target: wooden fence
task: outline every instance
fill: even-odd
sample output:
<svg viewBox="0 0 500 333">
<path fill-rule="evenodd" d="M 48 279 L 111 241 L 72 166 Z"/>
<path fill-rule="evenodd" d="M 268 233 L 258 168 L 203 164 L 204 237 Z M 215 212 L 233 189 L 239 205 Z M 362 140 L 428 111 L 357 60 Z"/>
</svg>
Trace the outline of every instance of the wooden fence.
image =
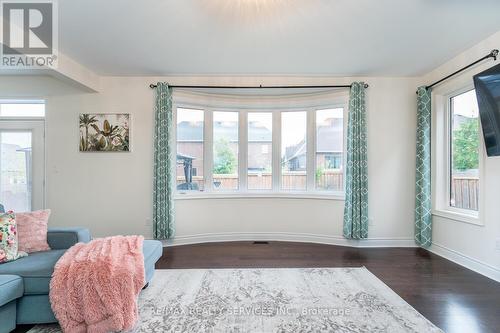
<svg viewBox="0 0 500 333">
<path fill-rule="evenodd" d="M 343 178 L 343 173 L 340 171 L 324 171 L 319 175 L 317 175 L 317 182 L 316 186 L 318 189 L 342 191 L 344 182 Z M 287 172 L 282 174 L 282 188 L 286 190 L 302 190 L 306 189 L 306 182 L 307 180 L 305 172 Z M 272 177 L 271 173 L 259 173 L 261 174 L 250 173 L 247 180 L 249 189 L 272 189 Z M 238 185 L 238 179 L 237 175 L 213 174 L 213 181 L 217 184 L 219 188 L 228 189 L 236 189 Z M 204 189 L 204 179 L 200 176 L 193 176 L 193 182 L 198 184 L 199 189 Z M 184 183 L 184 176 L 177 176 L 177 185 Z"/>
<path fill-rule="evenodd" d="M 476 177 L 465 177 L 462 176 L 458 177 L 454 177 L 451 186 L 452 206 L 458 208 L 474 210 L 479 210 L 479 179 Z"/>
</svg>

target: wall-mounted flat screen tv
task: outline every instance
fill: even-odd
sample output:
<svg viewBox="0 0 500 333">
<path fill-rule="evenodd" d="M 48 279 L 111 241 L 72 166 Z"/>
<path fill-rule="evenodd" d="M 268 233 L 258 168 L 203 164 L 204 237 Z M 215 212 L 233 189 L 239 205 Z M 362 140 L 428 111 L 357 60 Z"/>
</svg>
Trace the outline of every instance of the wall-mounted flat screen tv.
<svg viewBox="0 0 500 333">
<path fill-rule="evenodd" d="M 474 82 L 483 132 L 484 140 L 488 156 L 500 156 L 500 64 L 499 64 L 484 71 L 474 76 Z"/>
</svg>

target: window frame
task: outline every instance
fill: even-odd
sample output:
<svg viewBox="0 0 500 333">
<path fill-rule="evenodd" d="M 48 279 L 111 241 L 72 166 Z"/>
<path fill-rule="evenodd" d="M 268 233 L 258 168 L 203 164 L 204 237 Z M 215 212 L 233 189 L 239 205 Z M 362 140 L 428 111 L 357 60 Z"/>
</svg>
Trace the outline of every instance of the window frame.
<svg viewBox="0 0 500 333">
<path fill-rule="evenodd" d="M 276 188 L 281 184 L 275 180 L 276 164 L 276 158 L 279 158 L 278 164 L 280 164 L 280 152 L 276 152 L 275 141 L 275 134 L 276 128 L 281 126 L 277 126 L 275 113 L 271 111 L 263 111 L 258 109 L 251 111 L 247 111 L 243 117 L 246 122 L 242 124 L 245 128 L 245 142 L 244 147 L 239 147 L 240 151 L 242 148 L 245 152 L 245 156 L 243 156 L 244 164 L 240 167 L 245 170 L 245 192 L 249 194 L 253 194 L 269 192 L 275 192 Z M 248 160 L 249 159 L 248 152 L 249 141 L 248 140 L 248 113 L 267 113 L 271 114 L 272 124 L 271 151 L 271 189 L 248 189 Z M 242 117 L 240 115 L 240 122 Z"/>
<path fill-rule="evenodd" d="M 241 164 L 242 160 L 244 161 L 241 156 L 242 152 L 241 142 L 242 136 L 241 130 L 242 116 L 237 110 L 221 110 L 220 108 L 210 109 L 212 110 L 203 109 L 204 114 L 204 118 L 206 121 L 206 116 L 205 114 L 208 110 L 210 113 L 210 123 L 207 129 L 207 123 L 204 122 L 204 131 L 206 130 L 211 132 L 211 139 L 209 148 L 211 151 L 211 160 L 209 164 L 210 168 L 205 170 L 209 172 L 211 179 L 210 183 L 205 183 L 204 187 L 205 191 L 195 191 L 198 192 L 205 192 L 208 188 L 210 193 L 230 193 L 239 192 L 241 188 L 242 184 L 242 178 L 241 174 L 242 170 Z M 213 174 L 214 157 L 213 153 L 214 147 L 214 142 L 213 138 L 214 132 L 213 128 L 214 122 L 214 112 L 232 112 L 238 114 L 238 152 L 237 161 L 238 159 L 237 175 L 238 179 L 236 189 L 218 189 L 214 188 L 213 178 Z M 204 151 L 206 142 L 204 141 Z M 246 147 L 245 150 L 246 153 Z"/>
<path fill-rule="evenodd" d="M 316 193 L 332 193 L 343 196 L 345 198 L 346 171 L 347 159 L 347 139 L 348 117 L 349 112 L 348 107 L 348 99 L 344 102 L 346 103 L 334 105 L 330 107 L 315 108 L 313 112 L 314 116 L 314 119 L 312 119 L 312 131 L 313 129 L 312 138 L 314 141 L 314 149 L 312 154 L 313 162 L 314 163 L 313 167 L 314 175 L 313 173 L 312 178 L 313 187 Z M 317 169 L 317 134 L 316 111 L 324 110 L 329 109 L 335 109 L 337 108 L 343 108 L 343 132 L 342 139 L 343 137 L 342 148 L 343 150 L 341 155 L 342 157 L 342 169 L 344 190 L 340 191 L 331 191 L 323 189 L 317 189 L 316 179 L 315 177 Z"/>
<path fill-rule="evenodd" d="M 311 173 L 314 182 L 314 173 L 308 171 L 312 169 L 315 172 L 315 163 L 313 164 L 311 160 L 311 140 L 316 140 L 315 129 L 311 133 L 311 124 L 314 120 L 314 127 L 315 125 L 315 109 L 300 108 L 302 109 L 290 110 L 275 110 L 274 112 L 279 114 L 280 121 L 278 125 L 279 137 L 279 142 L 275 143 L 273 142 L 273 149 L 279 148 L 279 159 L 277 162 L 279 169 L 279 173 L 275 175 L 273 172 L 273 181 L 277 176 L 278 178 L 279 187 L 276 192 L 296 194 L 307 192 L 315 192 L 315 185 L 311 183 Z M 304 190 L 283 189 L 283 168 L 281 164 L 282 144 L 282 129 L 283 125 L 282 120 L 282 114 L 286 112 L 306 112 L 306 182 Z"/>
<path fill-rule="evenodd" d="M 175 179 L 174 184 L 176 184 L 175 195 L 179 193 L 190 193 L 190 191 L 181 191 L 183 192 L 177 190 L 177 148 L 178 144 L 177 139 L 177 109 L 189 109 L 203 112 L 203 159 L 204 157 L 203 166 L 203 171 L 204 191 L 191 191 L 194 192 L 204 192 L 207 190 L 206 186 L 208 182 L 206 177 L 208 175 L 206 171 L 207 164 L 206 159 L 208 155 L 211 158 L 213 158 L 213 151 L 209 152 L 207 156 L 206 149 L 206 137 L 207 139 L 206 126 L 207 116 L 203 109 L 196 106 L 177 106 L 173 105 L 172 108 L 173 115 L 172 116 L 173 125 L 172 128 L 172 132 L 173 132 L 171 145 L 174 147 L 173 158 L 174 171 L 175 175 L 174 174 Z M 210 171 L 210 185 L 212 182 L 212 174 Z M 212 136 L 213 132 L 208 135 Z M 214 121 L 211 118 L 210 121 Z"/>
<path fill-rule="evenodd" d="M 47 114 L 47 100 L 39 98 L 28 98 L 24 99 L 14 98 L 0 98 L 0 108 L 2 104 L 40 104 L 44 105 L 44 116 L 2 116 L 0 113 L 0 120 L 4 120 L 6 121 L 10 120 L 15 121 L 45 121 Z"/>
<path fill-rule="evenodd" d="M 482 133 L 481 122 L 479 118 L 479 130 L 478 134 L 479 138 L 479 172 L 478 211 L 455 207 L 451 205 L 451 185 L 452 163 L 452 125 L 453 117 L 452 98 L 468 92 L 474 89 L 473 83 L 469 83 L 456 89 L 446 91 L 445 93 L 437 97 L 437 121 L 432 123 L 436 125 L 435 133 L 437 138 L 441 137 L 442 141 L 437 143 L 437 147 L 434 150 L 436 158 L 434 162 L 436 169 L 433 177 L 435 185 L 434 194 L 434 208 L 431 213 L 436 216 L 447 218 L 454 221 L 462 222 L 480 226 L 485 226 L 482 218 L 484 210 L 483 204 L 484 200 L 484 165 L 485 161 L 484 140 Z"/>
<path fill-rule="evenodd" d="M 316 167 L 316 110 L 343 108 L 343 159 L 346 160 L 347 125 L 348 109 L 348 94 L 338 93 L 326 102 L 322 100 L 318 103 L 314 97 L 310 99 L 308 105 L 263 105 L 245 105 L 245 101 L 235 102 L 218 101 L 214 102 L 209 98 L 203 98 L 202 94 L 194 93 L 192 98 L 190 93 L 184 93 L 179 98 L 174 91 L 173 106 L 173 146 L 175 147 L 174 160 L 177 153 L 177 108 L 204 110 L 204 191 L 181 191 L 175 190 L 174 199 L 249 198 L 295 198 L 318 199 L 345 200 L 345 191 L 331 191 L 316 189 L 315 175 Z M 282 176 L 281 163 L 281 112 L 306 111 L 307 115 L 306 133 L 307 137 L 307 151 L 306 155 L 307 175 L 306 190 L 294 191 L 281 189 Z M 238 189 L 214 190 L 212 185 L 213 181 L 212 173 L 213 165 L 213 115 L 215 111 L 229 111 L 238 112 L 239 129 L 238 166 Z M 272 114 L 272 189 L 248 189 L 248 114 L 253 112 L 258 113 L 268 112 Z M 345 180 L 345 167 L 343 167 L 343 175 Z"/>
<path fill-rule="evenodd" d="M 46 135 L 47 129 L 48 103 L 47 99 L 38 97 L 14 98 L 0 98 L 0 104 L 44 104 L 44 116 L 0 116 L 0 123 L 5 127 L 4 131 L 9 132 L 31 132 L 32 147 L 33 151 L 38 151 L 37 156 L 33 155 L 32 166 L 31 211 L 45 208 L 47 195 L 46 190 L 46 176 L 47 168 L 46 163 L 47 139 Z M 36 167 L 35 165 L 36 160 L 38 162 Z"/>
</svg>

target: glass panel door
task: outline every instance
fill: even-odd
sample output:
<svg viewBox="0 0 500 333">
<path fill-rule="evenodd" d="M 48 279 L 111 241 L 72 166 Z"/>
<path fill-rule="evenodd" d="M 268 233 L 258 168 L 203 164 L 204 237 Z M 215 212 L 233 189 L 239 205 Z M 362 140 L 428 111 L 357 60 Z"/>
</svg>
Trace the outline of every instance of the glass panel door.
<svg viewBox="0 0 500 333">
<path fill-rule="evenodd" d="M 22 212 L 31 210 L 32 186 L 32 135 L 31 131 L 27 132 L 21 131 L 0 131 L 0 201 L 7 209 Z"/>
<path fill-rule="evenodd" d="M 0 203 L 3 204 L 6 210 L 12 210 L 15 212 L 23 212 L 43 208 L 43 180 L 44 176 L 43 129 L 43 122 L 16 122 L 2 121 L 0 124 Z"/>
</svg>

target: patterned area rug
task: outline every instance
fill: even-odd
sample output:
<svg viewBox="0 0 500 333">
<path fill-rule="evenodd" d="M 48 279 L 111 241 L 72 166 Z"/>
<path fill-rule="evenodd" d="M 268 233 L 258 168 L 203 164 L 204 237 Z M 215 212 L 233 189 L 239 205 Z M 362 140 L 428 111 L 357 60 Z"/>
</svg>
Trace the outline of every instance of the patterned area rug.
<svg viewBox="0 0 500 333">
<path fill-rule="evenodd" d="M 293 269 L 221 269 L 157 270 L 149 287 L 140 294 L 139 301 L 140 321 L 133 332 L 155 333 L 174 332 L 281 332 L 347 332 L 392 332 L 396 333 L 409 332 L 443 332 L 427 320 L 368 270 L 364 268 L 315 268 Z M 61 333 L 58 325 L 46 326 L 39 325 L 28 332 L 33 333 Z"/>
</svg>

